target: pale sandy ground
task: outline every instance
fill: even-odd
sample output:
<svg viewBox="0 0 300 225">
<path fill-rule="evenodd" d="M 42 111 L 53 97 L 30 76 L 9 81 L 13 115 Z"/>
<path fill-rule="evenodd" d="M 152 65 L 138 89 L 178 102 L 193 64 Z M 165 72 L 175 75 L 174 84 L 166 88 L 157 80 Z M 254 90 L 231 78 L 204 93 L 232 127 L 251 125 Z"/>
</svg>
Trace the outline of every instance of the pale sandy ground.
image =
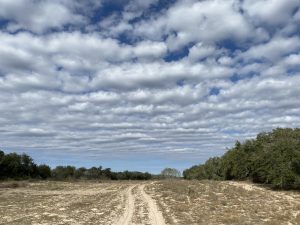
<svg viewBox="0 0 300 225">
<path fill-rule="evenodd" d="M 300 192 L 273 191 L 250 183 L 240 182 L 184 181 L 130 182 L 105 182 L 101 183 L 91 182 L 55 182 L 41 182 L 27 183 L 23 187 L 13 188 L 0 188 L 0 225 L 22 224 L 35 225 L 42 224 L 47 225 L 66 224 L 79 225 L 83 224 L 116 225 L 157 225 L 174 224 L 183 225 L 204 224 L 211 225 L 232 224 L 241 225 L 245 224 L 288 225 L 300 225 Z"/>
<path fill-rule="evenodd" d="M 122 216 L 116 220 L 115 224 L 119 225 L 140 224 L 161 225 L 165 225 L 164 219 L 155 202 L 144 190 L 146 184 L 136 184 L 138 185 L 133 185 L 128 188 L 126 192 L 126 202 L 124 211 Z"/>
<path fill-rule="evenodd" d="M 106 224 L 124 225 L 135 224 L 164 225 L 165 223 L 161 213 L 152 199 L 144 190 L 146 185 L 151 185 L 151 183 L 135 182 L 110 182 L 106 183 L 78 182 L 74 183 L 60 182 L 40 182 L 36 183 L 28 183 L 25 187 L 13 188 L 0 188 L 0 224 L 6 225 L 13 224 L 47 224 L 51 225 L 56 224 Z"/>
<path fill-rule="evenodd" d="M 300 191 L 275 191 L 263 186 L 246 182 L 210 181 L 185 181 L 175 180 L 173 181 L 163 181 L 156 183 L 152 186 L 148 186 L 149 192 L 156 193 L 153 197 L 162 211 L 166 224 L 211 225 L 291 225 L 300 225 Z"/>
</svg>

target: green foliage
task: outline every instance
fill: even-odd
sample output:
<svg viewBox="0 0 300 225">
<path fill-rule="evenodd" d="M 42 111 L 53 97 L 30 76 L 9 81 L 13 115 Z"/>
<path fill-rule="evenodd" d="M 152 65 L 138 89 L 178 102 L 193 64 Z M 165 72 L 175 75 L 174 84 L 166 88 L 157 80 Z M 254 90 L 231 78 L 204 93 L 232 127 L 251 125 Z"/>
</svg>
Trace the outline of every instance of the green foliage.
<svg viewBox="0 0 300 225">
<path fill-rule="evenodd" d="M 145 172 L 147 173 L 138 172 L 136 171 L 112 172 L 110 168 L 103 169 L 101 166 L 97 167 L 92 167 L 88 169 L 83 167 L 77 168 L 73 166 L 58 166 L 52 170 L 49 166 L 44 164 L 37 166 L 31 157 L 25 154 L 19 155 L 15 153 L 6 154 L 0 150 L 0 179 L 26 179 L 30 178 L 39 179 L 43 179 L 68 180 L 80 179 L 97 180 L 104 180 L 108 179 L 113 180 L 148 180 L 152 178 L 152 174 Z"/>
<path fill-rule="evenodd" d="M 51 169 L 48 165 L 42 164 L 43 165 L 39 165 L 38 168 L 39 177 L 42 179 L 47 179 L 51 177 Z"/>
<path fill-rule="evenodd" d="M 116 172 L 112 172 L 110 168 L 103 169 L 101 166 L 97 168 L 98 167 L 92 167 L 88 169 L 87 169 L 83 167 L 77 169 L 74 167 L 69 166 L 63 167 L 64 166 L 59 166 L 52 170 L 52 178 L 59 180 L 72 179 L 76 179 L 97 180 L 108 180 L 106 179 L 113 180 L 148 180 L 152 178 L 152 175 L 148 173 L 144 173 L 135 171 L 131 172 L 132 171 Z"/>
<path fill-rule="evenodd" d="M 183 177 L 186 179 L 207 179 L 222 180 L 222 162 L 220 158 L 218 157 L 208 159 L 204 165 L 202 165 L 194 166 L 189 169 L 185 170 L 183 173 Z"/>
<path fill-rule="evenodd" d="M 233 148 L 229 150 L 220 158 L 210 158 L 205 164 L 191 167 L 190 169 L 185 170 L 183 174 L 185 179 L 203 179 L 226 180 L 241 180 L 250 179 L 255 182 L 269 184 L 274 188 L 289 189 L 289 188 L 298 189 L 300 188 L 300 129 L 286 129 L 278 128 L 269 133 L 262 133 L 258 134 L 255 140 L 248 140 L 243 143 L 237 142 Z"/>
<path fill-rule="evenodd" d="M 36 164 L 34 163 L 32 158 L 25 154 L 19 155 L 15 153 L 11 153 L 5 155 L 3 151 L 0 151 L 0 179 L 5 179 L 9 178 L 18 179 L 30 178 L 34 178 L 38 176 L 38 169 Z"/>
<path fill-rule="evenodd" d="M 1 149 L 0 151 L 0 180 L 2 178 L 3 179 L 5 175 L 5 170 L 3 162 L 5 155 L 3 151 Z"/>
<path fill-rule="evenodd" d="M 52 176 L 53 178 L 58 180 L 73 179 L 74 177 L 76 168 L 72 166 L 57 166 L 56 168 L 52 170 Z"/>
<path fill-rule="evenodd" d="M 151 174 L 146 172 L 146 173 L 139 172 L 135 171 L 123 171 L 125 172 L 121 172 L 113 173 L 113 178 L 111 179 L 120 180 L 148 180 L 152 178 L 152 176 Z"/>
<path fill-rule="evenodd" d="M 74 178 L 77 179 L 83 179 L 85 176 L 87 172 L 86 173 L 87 169 L 85 167 L 81 167 L 77 169 L 76 170 L 74 174 Z"/>
<path fill-rule="evenodd" d="M 2 161 L 5 155 L 3 151 L 1 149 L 0 151 L 0 163 Z"/>
</svg>

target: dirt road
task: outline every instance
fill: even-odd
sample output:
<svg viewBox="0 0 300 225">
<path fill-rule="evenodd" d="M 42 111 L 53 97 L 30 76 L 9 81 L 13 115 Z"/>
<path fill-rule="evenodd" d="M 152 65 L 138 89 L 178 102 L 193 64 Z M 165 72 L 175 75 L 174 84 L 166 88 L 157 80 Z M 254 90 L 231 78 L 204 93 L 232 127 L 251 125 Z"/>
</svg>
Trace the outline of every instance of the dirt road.
<svg viewBox="0 0 300 225">
<path fill-rule="evenodd" d="M 165 225 L 165 222 L 161 212 L 159 211 L 157 206 L 154 200 L 145 192 L 145 188 L 146 184 L 140 184 L 136 185 L 133 185 L 127 188 L 124 194 L 126 200 L 124 208 L 125 207 L 123 215 L 116 221 L 116 225 L 126 225 L 138 224 L 161 225 Z"/>
<path fill-rule="evenodd" d="M 71 182 L 48 181 L 34 182 L 16 182 L 18 186 L 10 189 L 9 182 L 0 182 L 0 225 L 48 225 L 52 224 L 71 225 L 162 225 L 168 224 L 173 225 L 187 224 L 192 225 L 209 224 L 238 225 L 243 224 L 268 225 L 272 224 L 293 225 L 300 225 L 300 194 L 296 191 L 275 191 L 246 182 L 210 181 L 163 180 L 161 181 L 116 181 L 97 182 L 93 181 Z"/>
</svg>

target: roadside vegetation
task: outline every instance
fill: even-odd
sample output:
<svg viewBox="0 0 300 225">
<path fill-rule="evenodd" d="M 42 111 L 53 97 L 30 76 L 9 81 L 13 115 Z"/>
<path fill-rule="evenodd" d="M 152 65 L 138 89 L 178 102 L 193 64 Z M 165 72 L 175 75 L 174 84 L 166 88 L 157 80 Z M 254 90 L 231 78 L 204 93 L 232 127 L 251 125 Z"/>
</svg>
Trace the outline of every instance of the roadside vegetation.
<svg viewBox="0 0 300 225">
<path fill-rule="evenodd" d="M 184 171 L 183 175 L 185 179 L 212 180 L 250 180 L 256 183 L 260 183 L 269 185 L 274 188 L 287 189 L 300 189 L 300 129 L 285 129 L 279 128 L 267 133 L 261 133 L 257 135 L 256 139 L 248 140 L 243 143 L 237 141 L 234 147 L 230 149 L 221 157 L 215 157 L 208 160 L 202 165 L 196 165 Z"/>
<path fill-rule="evenodd" d="M 13 180 L 36 179 L 43 179 L 66 180 L 75 180 L 79 179 L 86 180 L 148 180 L 152 178 L 151 174 L 146 172 L 146 173 L 135 171 L 113 172 L 110 168 L 94 167 L 88 168 L 83 167 L 77 168 L 73 166 L 58 166 L 52 169 L 47 165 L 44 164 L 40 165 L 35 164 L 32 158 L 24 153 L 20 155 L 15 153 L 6 154 L 2 151 L 0 151 L 0 180 L 15 179 Z"/>
<path fill-rule="evenodd" d="M 300 129 L 285 129 L 279 128 L 267 133 L 261 133 L 257 135 L 256 139 L 246 141 L 242 143 L 237 141 L 234 147 L 230 149 L 221 157 L 214 157 L 207 160 L 204 164 L 191 167 L 183 172 L 183 177 L 189 180 L 193 179 L 202 180 L 249 180 L 258 183 L 269 185 L 273 188 L 284 189 L 300 189 Z M 160 175 L 156 175 L 135 171 L 114 172 L 109 168 L 95 167 L 87 168 L 83 167 L 77 168 L 73 166 L 58 166 L 52 169 L 47 165 L 39 165 L 35 164 L 32 158 L 24 153 L 20 155 L 15 153 L 6 154 L 0 150 L 0 180 L 11 179 L 21 180 L 26 179 L 82 180 L 141 180 L 158 179 L 181 178 L 181 172 L 173 168 L 165 168 Z"/>
<path fill-rule="evenodd" d="M 178 170 L 174 168 L 166 168 L 163 170 L 162 171 L 160 175 L 162 179 L 175 178 L 180 178 L 181 176 L 181 172 Z"/>
<path fill-rule="evenodd" d="M 222 181 L 208 180 L 183 180 L 173 179 L 159 181 L 147 187 L 146 191 L 155 199 L 157 204 L 162 212 L 167 224 L 207 225 L 207 224 L 220 225 L 298 225 L 300 220 L 300 196 L 298 191 L 277 191 L 249 182 Z"/>
<path fill-rule="evenodd" d="M 278 224 L 295 225 L 300 223 L 300 196 L 298 190 L 273 190 L 265 185 L 279 189 L 300 189 L 300 129 L 277 129 L 269 133 L 262 133 L 257 135 L 256 139 L 246 141 L 242 143 L 238 142 L 221 157 L 210 158 L 204 165 L 198 165 L 184 171 L 182 180 L 180 171 L 174 168 L 165 168 L 160 175 L 152 175 L 148 173 L 126 171 L 122 172 L 113 172 L 110 168 L 94 167 L 89 168 L 69 166 L 58 166 L 52 169 L 47 165 L 37 165 L 29 155 L 21 154 L 0 152 L 0 208 L 0 224 L 106 224 L 187 224 L 192 225 L 209 224 L 238 225 L 242 224 L 269 225 Z M 34 182 L 29 181 L 34 178 Z"/>
</svg>

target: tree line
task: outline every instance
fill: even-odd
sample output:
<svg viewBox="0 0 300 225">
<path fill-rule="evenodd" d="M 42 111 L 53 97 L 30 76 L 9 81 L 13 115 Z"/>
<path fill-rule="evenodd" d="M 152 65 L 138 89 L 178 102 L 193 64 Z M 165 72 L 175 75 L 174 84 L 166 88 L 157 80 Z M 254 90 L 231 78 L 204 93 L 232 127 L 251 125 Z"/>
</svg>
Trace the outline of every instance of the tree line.
<svg viewBox="0 0 300 225">
<path fill-rule="evenodd" d="M 287 189 L 300 189 L 300 129 L 278 128 L 270 132 L 259 133 L 255 139 L 247 140 L 243 143 L 237 141 L 234 147 L 230 149 L 221 157 L 215 157 L 211 158 L 201 165 L 194 166 L 184 171 L 183 175 L 185 179 L 191 179 L 234 180 L 250 180 L 257 183 L 267 184 L 274 188 Z"/>
<path fill-rule="evenodd" d="M 88 169 L 84 167 L 77 168 L 73 166 L 58 166 L 52 170 L 51 173 L 52 178 L 59 180 L 71 179 L 75 179 L 98 180 L 148 180 L 152 178 L 152 176 L 150 173 L 146 172 L 145 173 L 136 171 L 132 171 L 114 172 L 109 168 L 96 167 L 92 167 Z"/>
<path fill-rule="evenodd" d="M 147 172 L 146 173 L 135 171 L 114 172 L 109 168 L 95 167 L 87 168 L 83 167 L 77 168 L 73 166 L 58 166 L 52 169 L 47 165 L 43 164 L 42 165 L 38 165 L 34 162 L 32 158 L 26 154 L 22 154 L 12 153 L 6 154 L 0 150 L 0 180 L 9 179 L 43 179 L 66 180 L 80 179 L 93 180 L 147 180 L 151 179 L 153 175 Z"/>
<path fill-rule="evenodd" d="M 228 150 L 223 156 L 210 158 L 203 164 L 194 166 L 184 171 L 182 176 L 186 179 L 238 180 L 250 180 L 254 182 L 266 184 L 270 185 L 274 188 L 289 189 L 300 189 L 300 129 L 279 128 L 269 132 L 259 133 L 256 138 L 248 140 L 242 143 L 237 141 L 234 147 Z M 98 180 L 138 180 L 161 179 L 176 177 L 181 177 L 180 171 L 172 168 L 165 168 L 160 175 L 153 175 L 149 173 L 134 171 L 113 172 L 110 168 L 95 167 L 87 168 L 83 167 L 77 168 L 73 166 L 58 166 L 52 169 L 46 164 L 39 165 L 35 164 L 32 158 L 25 154 L 10 153 L 6 154 L 0 150 L 0 179 L 41 179 L 70 180 L 75 179 Z"/>
</svg>

